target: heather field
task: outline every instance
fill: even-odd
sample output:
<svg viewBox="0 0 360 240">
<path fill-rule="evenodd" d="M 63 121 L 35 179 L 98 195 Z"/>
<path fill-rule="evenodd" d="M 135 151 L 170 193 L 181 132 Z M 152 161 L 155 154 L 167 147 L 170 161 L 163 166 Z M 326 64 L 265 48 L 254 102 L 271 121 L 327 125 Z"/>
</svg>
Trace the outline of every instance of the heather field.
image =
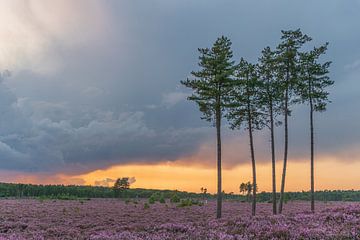
<svg viewBox="0 0 360 240">
<path fill-rule="evenodd" d="M 225 201 L 223 208 L 223 216 L 222 220 L 216 220 L 214 216 L 216 205 L 212 200 L 204 206 L 178 207 L 174 204 L 170 203 L 163 204 L 159 203 L 151 204 L 150 208 L 144 209 L 144 200 L 137 203 L 128 203 L 114 199 L 94 199 L 87 201 L 72 201 L 50 200 L 45 201 L 20 199 L 21 200 L 0 200 L 0 239 L 77 239 L 110 240 L 121 239 L 126 240 L 149 239 L 159 240 L 168 239 L 249 239 L 360 239 L 360 203 L 343 203 L 337 202 L 317 203 L 317 213 L 313 215 L 307 211 L 310 203 L 304 202 L 290 202 L 285 205 L 284 215 L 271 216 L 271 205 L 266 203 L 259 203 L 256 217 L 250 217 L 250 204 L 231 201 Z"/>
</svg>

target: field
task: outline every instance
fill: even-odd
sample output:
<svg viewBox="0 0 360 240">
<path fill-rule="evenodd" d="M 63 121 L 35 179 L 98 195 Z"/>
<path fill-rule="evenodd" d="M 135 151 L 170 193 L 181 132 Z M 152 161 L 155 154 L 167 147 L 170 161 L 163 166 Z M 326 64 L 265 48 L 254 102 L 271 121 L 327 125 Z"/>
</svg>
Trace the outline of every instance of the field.
<svg viewBox="0 0 360 240">
<path fill-rule="evenodd" d="M 71 200 L 67 201 L 61 200 L 11 199 L 7 200 L 0 200 L 0 239 L 91 239 L 95 240 L 120 239 L 125 240 L 152 239 L 156 240 L 171 239 L 252 239 L 360 239 L 360 203 L 354 203 L 317 202 L 317 212 L 314 216 L 308 212 L 309 206 L 308 202 L 290 202 L 285 205 L 284 215 L 271 216 L 271 204 L 259 202 L 257 210 L 258 214 L 255 218 L 250 217 L 250 204 L 231 201 L 225 201 L 223 208 L 223 219 L 219 220 L 214 220 L 215 202 L 211 201 L 203 206 L 180 207 L 168 202 L 164 204 L 158 203 L 150 204 L 150 208 L 144 209 L 145 200 L 130 203 L 115 199 L 92 199 L 88 201 Z"/>
</svg>

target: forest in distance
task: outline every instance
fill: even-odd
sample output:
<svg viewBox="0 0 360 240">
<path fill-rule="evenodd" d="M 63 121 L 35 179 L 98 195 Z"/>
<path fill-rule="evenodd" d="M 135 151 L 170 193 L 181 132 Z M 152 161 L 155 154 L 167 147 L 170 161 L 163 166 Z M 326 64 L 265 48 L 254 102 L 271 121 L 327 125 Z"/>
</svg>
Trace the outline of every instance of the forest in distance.
<svg viewBox="0 0 360 240">
<path fill-rule="evenodd" d="M 112 187 L 92 186 L 64 185 L 42 185 L 30 184 L 8 183 L 0 183 L 0 198 L 40 198 L 67 199 L 71 200 L 79 198 L 80 199 L 84 198 L 88 199 L 95 198 L 117 198 L 124 201 L 131 199 L 149 199 L 153 194 L 163 195 L 165 199 L 169 199 L 176 194 L 181 199 L 204 199 L 204 197 L 208 200 L 216 199 L 216 194 L 206 193 L 195 193 L 183 191 L 173 190 L 141 189 L 142 188 L 122 189 L 119 195 Z M 315 192 L 315 200 L 324 202 L 329 201 L 339 201 L 360 202 L 360 190 L 324 190 Z M 302 191 L 300 192 L 286 192 L 285 197 L 286 201 L 310 201 L 310 192 L 306 191 Z M 245 202 L 248 201 L 246 194 L 242 194 L 238 193 L 222 193 L 225 200 L 233 200 Z M 272 194 L 269 192 L 259 192 L 257 201 L 262 202 L 271 203 L 272 199 Z M 277 198 L 280 196 L 277 193 Z"/>
<path fill-rule="evenodd" d="M 360 34 L 360 0 L 344 1 L 231 1 L 207 0 L 203 1 L 165 0 L 146 1 L 90 0 L 0 0 L 0 240 L 360 240 L 360 110 Z"/>
</svg>

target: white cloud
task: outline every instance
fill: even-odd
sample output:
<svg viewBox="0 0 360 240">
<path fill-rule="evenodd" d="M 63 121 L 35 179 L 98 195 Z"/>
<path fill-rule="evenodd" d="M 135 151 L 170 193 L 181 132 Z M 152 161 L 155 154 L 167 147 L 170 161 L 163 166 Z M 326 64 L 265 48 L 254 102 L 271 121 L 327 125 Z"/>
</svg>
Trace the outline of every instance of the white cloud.
<svg viewBox="0 0 360 240">
<path fill-rule="evenodd" d="M 94 183 L 95 187 L 96 186 L 108 187 L 114 184 L 116 180 L 116 179 L 107 178 L 105 179 L 99 180 L 95 180 Z"/>
<path fill-rule="evenodd" d="M 106 92 L 102 89 L 97 87 L 92 86 L 88 86 L 90 87 L 85 88 L 82 92 L 83 95 L 89 97 L 97 97 L 102 95 Z"/>
<path fill-rule="evenodd" d="M 99 180 L 94 181 L 94 185 L 97 186 L 109 187 L 113 186 L 116 181 L 116 179 L 106 178 L 105 179 Z M 130 177 L 129 179 L 129 183 L 132 184 L 136 182 L 136 178 L 134 177 Z"/>
<path fill-rule="evenodd" d="M 344 67 L 346 69 L 344 70 L 353 71 L 359 69 L 360 69 L 360 59 L 359 59 L 357 60 L 356 60 L 350 64 L 349 64 Z"/>
<path fill-rule="evenodd" d="M 9 69 L 13 71 L 29 69 L 38 73 L 51 73 L 57 70 L 61 65 L 61 52 L 57 52 L 58 47 L 62 49 L 67 48 L 78 47 L 98 41 L 106 34 L 106 28 L 107 20 L 104 5 L 96 1 L 87 1 L 81 0 L 77 1 L 67 0 L 38 1 L 31 0 L 27 1 L 21 0 L 4 0 L 0 2 L 0 37 L 1 41 L 0 54 L 0 69 Z"/>
<path fill-rule="evenodd" d="M 180 92 L 171 92 L 169 93 L 163 94 L 162 103 L 163 104 L 167 107 L 171 107 L 177 104 L 182 101 L 186 100 L 187 96 L 189 95 L 188 93 Z"/>
</svg>

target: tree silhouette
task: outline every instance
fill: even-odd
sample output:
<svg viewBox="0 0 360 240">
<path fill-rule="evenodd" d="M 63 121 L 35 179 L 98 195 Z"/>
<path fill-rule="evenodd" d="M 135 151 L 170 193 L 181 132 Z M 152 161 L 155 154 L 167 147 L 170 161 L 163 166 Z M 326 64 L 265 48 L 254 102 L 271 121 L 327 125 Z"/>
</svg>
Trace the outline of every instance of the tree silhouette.
<svg viewBox="0 0 360 240">
<path fill-rule="evenodd" d="M 213 48 L 202 48 L 198 49 L 200 54 L 199 59 L 199 65 L 201 70 L 192 72 L 193 79 L 188 79 L 184 81 L 181 81 L 182 84 L 192 89 L 193 93 L 188 99 L 197 103 L 200 110 L 203 114 L 202 118 L 214 124 L 216 128 L 217 144 L 217 178 L 218 182 L 217 191 L 217 209 L 216 214 L 217 218 L 221 218 L 222 206 L 222 195 L 221 156 L 221 122 L 225 108 L 226 99 L 231 88 L 231 76 L 233 75 L 234 67 L 234 63 L 232 60 L 233 54 L 231 48 L 231 41 L 223 36 L 216 40 L 212 47 Z"/>
<path fill-rule="evenodd" d="M 201 189 L 201 193 L 203 198 L 203 202 L 206 203 L 207 202 L 206 198 L 207 194 L 207 188 L 203 187 L 201 187 L 200 191 Z"/>
<path fill-rule="evenodd" d="M 244 128 L 248 130 L 250 146 L 251 159 L 252 165 L 253 185 L 256 185 L 256 165 L 254 149 L 253 135 L 253 131 L 260 129 L 264 126 L 263 115 L 259 110 L 259 98 L 257 93 L 259 90 L 259 83 L 256 69 L 256 65 L 249 63 L 242 58 L 236 67 L 233 84 L 233 88 L 230 94 L 229 102 L 228 106 L 229 110 L 227 116 L 230 123 L 230 127 L 233 129 L 239 129 L 244 126 Z M 255 215 L 256 211 L 256 192 L 253 188 L 252 215 Z"/>
<path fill-rule="evenodd" d="M 271 47 L 267 47 L 262 51 L 262 55 L 259 59 L 259 68 L 258 66 L 260 86 L 259 93 L 261 110 L 265 116 L 265 122 L 270 131 L 271 154 L 272 170 L 272 194 L 273 214 L 277 213 L 276 186 L 276 168 L 275 145 L 274 135 L 275 130 L 275 126 L 281 124 L 281 122 L 275 119 L 277 115 L 281 114 L 281 102 L 282 92 L 278 81 L 276 77 L 276 53 L 269 48 Z"/>
<path fill-rule="evenodd" d="M 241 183 L 239 188 L 240 194 L 241 194 L 245 195 L 247 187 L 246 188 L 246 183 Z"/>
<path fill-rule="evenodd" d="M 114 191 L 116 196 L 119 197 L 121 192 L 130 188 L 130 184 L 129 179 L 128 177 L 124 177 L 122 178 L 118 178 L 115 182 L 113 188 Z"/>
<path fill-rule="evenodd" d="M 326 106 L 329 101 L 328 98 L 329 93 L 324 89 L 334 84 L 334 82 L 328 77 L 329 69 L 331 62 L 326 62 L 322 64 L 317 61 L 322 55 L 326 53 L 328 43 L 327 43 L 317 48 L 315 47 L 312 51 L 300 53 L 300 62 L 301 66 L 300 75 L 300 80 L 297 88 L 299 94 L 301 97 L 300 101 L 309 105 L 310 129 L 310 141 L 311 155 L 310 159 L 311 163 L 311 211 L 314 212 L 315 210 L 314 183 L 314 126 L 313 115 L 315 111 L 321 112 L 326 110 Z"/>
<path fill-rule="evenodd" d="M 254 191 L 257 192 L 258 190 L 257 185 L 254 185 L 249 181 L 245 183 L 241 183 L 239 189 L 241 194 L 246 195 L 246 198 L 249 203 L 249 200 Z M 256 186 L 255 188 L 252 186 Z"/>
<path fill-rule="evenodd" d="M 277 69 L 278 71 L 277 76 L 279 81 L 280 81 L 283 93 L 283 99 L 282 106 L 284 118 L 284 157 L 281 184 L 280 198 L 279 203 L 279 213 L 282 213 L 283 205 L 286 173 L 288 153 L 288 117 L 291 112 L 289 107 L 292 102 L 292 98 L 294 95 L 295 86 L 298 81 L 299 67 L 299 50 L 303 45 L 305 43 L 311 40 L 311 38 L 303 34 L 300 29 L 295 30 L 282 31 L 281 43 L 277 47 Z"/>
</svg>

